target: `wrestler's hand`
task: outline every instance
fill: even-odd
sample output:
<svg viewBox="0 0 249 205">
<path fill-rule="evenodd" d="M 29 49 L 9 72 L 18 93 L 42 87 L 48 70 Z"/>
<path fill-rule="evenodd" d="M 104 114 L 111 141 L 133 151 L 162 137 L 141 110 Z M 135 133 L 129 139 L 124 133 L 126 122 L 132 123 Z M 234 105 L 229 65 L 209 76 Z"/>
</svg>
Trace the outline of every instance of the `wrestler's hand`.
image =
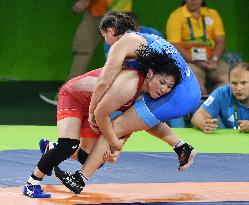
<svg viewBox="0 0 249 205">
<path fill-rule="evenodd" d="M 123 147 L 123 141 L 122 140 L 118 140 L 116 141 L 115 142 L 115 143 L 110 144 L 111 148 L 111 152 L 115 153 L 113 152 L 117 151 L 121 151 Z"/>
<path fill-rule="evenodd" d="M 106 161 L 110 163 L 112 163 L 116 162 L 119 156 L 120 152 L 119 151 L 115 151 L 113 152 L 110 150 L 109 150 L 105 152 L 104 157 L 104 161 Z"/>
<path fill-rule="evenodd" d="M 95 117 L 93 113 L 89 113 L 88 121 L 92 130 L 97 133 L 101 132 L 100 131 L 95 119 Z"/>
</svg>

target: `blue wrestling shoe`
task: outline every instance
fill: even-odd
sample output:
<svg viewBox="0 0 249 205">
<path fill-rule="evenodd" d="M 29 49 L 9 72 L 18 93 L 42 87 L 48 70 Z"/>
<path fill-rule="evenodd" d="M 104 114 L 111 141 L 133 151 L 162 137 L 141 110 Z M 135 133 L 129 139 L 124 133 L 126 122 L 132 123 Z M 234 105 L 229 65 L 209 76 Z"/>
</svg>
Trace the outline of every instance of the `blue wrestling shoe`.
<svg viewBox="0 0 249 205">
<path fill-rule="evenodd" d="M 39 141 L 39 145 L 41 154 L 43 154 L 48 150 L 46 150 L 49 143 L 49 140 L 45 139 L 42 139 Z"/>
<path fill-rule="evenodd" d="M 49 150 L 55 147 L 56 145 L 56 143 L 50 142 L 50 141 L 46 139 L 42 139 L 39 141 L 39 145 L 41 154 L 44 154 Z M 47 176 L 51 176 L 52 174 L 52 172 L 51 172 L 47 174 Z"/>
<path fill-rule="evenodd" d="M 44 190 L 42 190 L 40 185 L 32 185 L 26 184 L 23 188 L 22 193 L 23 191 L 23 194 L 32 198 L 49 198 L 52 196 L 49 194 L 47 194 L 42 191 Z"/>
</svg>

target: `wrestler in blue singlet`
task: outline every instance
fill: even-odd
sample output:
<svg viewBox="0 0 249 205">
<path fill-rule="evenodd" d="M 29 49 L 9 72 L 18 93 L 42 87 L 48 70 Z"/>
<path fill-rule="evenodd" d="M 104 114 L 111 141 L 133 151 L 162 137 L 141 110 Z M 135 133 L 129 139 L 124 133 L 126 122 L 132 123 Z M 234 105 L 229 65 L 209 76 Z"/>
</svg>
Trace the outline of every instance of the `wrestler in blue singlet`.
<svg viewBox="0 0 249 205">
<path fill-rule="evenodd" d="M 157 99 L 153 99 L 148 95 L 146 95 L 142 98 L 136 101 L 134 105 L 135 110 L 140 119 L 149 127 L 153 127 L 161 123 L 180 117 L 184 116 L 189 113 L 195 111 L 200 101 L 201 94 L 199 84 L 195 76 L 190 68 L 189 68 L 187 63 L 173 45 L 168 42 L 164 39 L 156 35 L 150 34 L 141 33 L 137 32 L 137 34 L 143 36 L 147 41 L 147 45 L 160 53 L 164 52 L 170 56 L 171 58 L 175 60 L 182 74 L 182 82 L 178 85 L 169 93 Z M 129 59 L 126 66 L 134 68 L 138 65 L 136 62 L 129 62 Z"/>
</svg>

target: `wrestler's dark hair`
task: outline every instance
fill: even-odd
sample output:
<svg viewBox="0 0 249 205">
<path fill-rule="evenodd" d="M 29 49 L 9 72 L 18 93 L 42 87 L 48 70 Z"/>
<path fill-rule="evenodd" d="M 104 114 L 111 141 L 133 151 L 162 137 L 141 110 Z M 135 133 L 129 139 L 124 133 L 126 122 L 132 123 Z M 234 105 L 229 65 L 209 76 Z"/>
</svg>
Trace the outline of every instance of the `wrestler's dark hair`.
<svg viewBox="0 0 249 205">
<path fill-rule="evenodd" d="M 131 12 L 125 12 L 125 14 L 132 18 L 133 21 L 135 25 L 136 31 L 138 28 L 140 23 L 139 22 L 139 18 L 137 14 L 133 12 L 129 11 Z"/>
<path fill-rule="evenodd" d="M 249 71 L 249 63 L 245 62 L 240 62 L 233 64 L 229 69 L 228 75 L 230 79 L 230 75 L 233 70 L 237 67 L 240 67 L 247 71 Z"/>
<path fill-rule="evenodd" d="M 115 36 L 121 35 L 130 30 L 131 31 L 135 31 L 135 24 L 132 18 L 129 16 L 124 12 L 110 11 L 104 15 L 99 24 L 99 29 L 105 31 L 109 28 L 113 28 L 115 31 L 114 37 Z"/>
<path fill-rule="evenodd" d="M 135 51 L 136 57 L 139 63 L 139 67 L 138 69 L 145 77 L 147 73 L 150 68 L 152 70 L 154 74 L 165 75 L 166 73 L 166 75 L 174 77 L 175 81 L 175 83 L 174 87 L 182 81 L 182 77 L 180 69 L 177 65 L 176 61 L 174 59 L 170 58 L 170 56 L 164 52 L 160 53 L 152 48 L 151 48 L 147 46 L 140 46 L 140 48 Z"/>
</svg>

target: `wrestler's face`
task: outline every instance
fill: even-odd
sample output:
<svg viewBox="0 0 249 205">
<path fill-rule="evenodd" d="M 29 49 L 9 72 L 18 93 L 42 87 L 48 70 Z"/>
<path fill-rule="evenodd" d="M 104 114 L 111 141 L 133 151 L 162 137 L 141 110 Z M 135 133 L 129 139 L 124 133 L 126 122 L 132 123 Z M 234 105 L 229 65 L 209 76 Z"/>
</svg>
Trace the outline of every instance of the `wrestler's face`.
<svg viewBox="0 0 249 205">
<path fill-rule="evenodd" d="M 232 92 L 236 99 L 245 104 L 249 105 L 249 71 L 245 70 L 245 69 L 238 66 L 232 70 L 229 77 L 229 81 L 231 86 Z"/>
<path fill-rule="evenodd" d="M 158 98 L 170 92 L 174 86 L 175 84 L 175 79 L 173 76 L 165 75 L 154 74 L 149 72 L 147 75 L 147 78 L 149 78 L 148 85 L 147 83 L 148 90 L 148 94 L 154 99 Z"/>
<path fill-rule="evenodd" d="M 108 30 L 101 30 L 101 33 L 105 40 L 107 44 L 111 46 L 117 41 L 118 41 L 120 37 L 118 36 L 114 36 L 115 34 L 114 30 L 111 28 L 106 29 Z"/>
</svg>

